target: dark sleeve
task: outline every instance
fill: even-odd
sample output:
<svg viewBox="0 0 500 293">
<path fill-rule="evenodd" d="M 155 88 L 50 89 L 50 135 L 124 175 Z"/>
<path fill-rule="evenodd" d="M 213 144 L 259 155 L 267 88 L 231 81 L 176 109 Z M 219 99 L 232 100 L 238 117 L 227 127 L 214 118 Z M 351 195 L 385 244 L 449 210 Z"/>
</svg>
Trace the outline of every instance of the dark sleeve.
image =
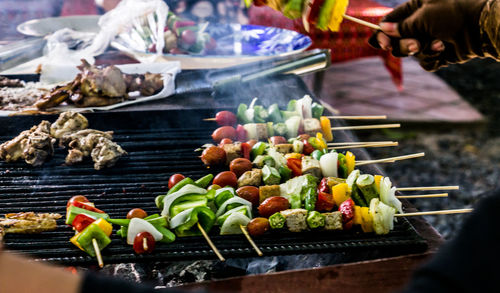
<svg viewBox="0 0 500 293">
<path fill-rule="evenodd" d="M 500 60 L 500 0 L 488 0 L 481 14 L 480 21 L 480 30 L 483 46 L 483 50 L 486 56 L 488 56 Z"/>
<path fill-rule="evenodd" d="M 500 188 L 482 200 L 471 215 L 465 222 L 457 237 L 444 245 L 433 258 L 430 262 L 418 269 L 415 273 L 409 285 L 403 292 L 405 293 L 424 292 L 428 293 L 439 292 L 499 292 L 500 268 Z"/>
<path fill-rule="evenodd" d="M 116 278 L 111 277 L 90 272 L 86 272 L 83 280 L 81 288 L 80 293 L 145 293 L 183 293 L 188 291 L 173 288 L 158 290 L 156 290 L 152 287 L 140 284 L 130 282 Z M 206 293 L 203 291 L 196 291 L 193 293 Z"/>
</svg>

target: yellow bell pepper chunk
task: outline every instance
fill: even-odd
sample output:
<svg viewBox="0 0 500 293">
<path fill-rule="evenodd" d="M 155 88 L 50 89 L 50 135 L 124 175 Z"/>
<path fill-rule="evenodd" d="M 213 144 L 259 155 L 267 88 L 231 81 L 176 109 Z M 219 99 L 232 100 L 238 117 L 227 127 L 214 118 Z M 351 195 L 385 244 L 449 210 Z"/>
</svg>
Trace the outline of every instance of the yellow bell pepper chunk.
<svg viewBox="0 0 500 293">
<path fill-rule="evenodd" d="M 327 144 L 324 138 L 322 133 L 318 132 L 316 135 L 316 141 L 321 151 L 322 150 L 326 150 L 327 148 Z"/>
<path fill-rule="evenodd" d="M 333 141 L 333 136 L 331 124 L 330 119 L 324 116 L 323 115 L 321 118 L 320 116 L 320 123 L 324 138 L 327 142 L 329 142 Z"/>
<path fill-rule="evenodd" d="M 77 240 L 81 233 L 82 232 L 75 234 L 71 239 L 70 237 L 70 242 L 72 243 L 76 246 L 81 250 L 84 251 L 84 250 L 78 242 Z"/>
<path fill-rule="evenodd" d="M 361 207 L 356 205 L 354 207 L 354 215 L 353 224 L 356 225 L 361 225 L 363 223 L 361 211 Z"/>
<path fill-rule="evenodd" d="M 287 153 L 289 154 L 285 154 L 285 158 L 287 159 L 291 158 L 300 159 L 302 158 L 302 155 L 298 153 Z"/>
<path fill-rule="evenodd" d="M 377 192 L 380 193 L 380 183 L 383 177 L 382 175 L 374 175 L 374 180 Z"/>
<path fill-rule="evenodd" d="M 364 233 L 365 232 L 366 233 L 373 232 L 373 217 L 371 213 L 370 215 L 369 208 L 370 207 L 361 207 L 361 214 L 362 220 L 361 227 Z"/>
<path fill-rule="evenodd" d="M 109 237 L 111 235 L 112 231 L 112 225 L 108 222 L 102 218 L 100 218 L 94 222 L 95 224 L 99 226 L 104 233 Z"/>
<path fill-rule="evenodd" d="M 346 200 L 350 198 L 349 197 L 347 194 L 348 188 L 348 184 L 346 183 L 341 183 L 331 187 L 331 192 L 332 194 L 336 205 L 339 206 Z"/>
<path fill-rule="evenodd" d="M 347 151 L 345 155 L 346 159 L 346 162 L 348 176 L 354 169 L 355 167 L 355 155 L 349 151 Z"/>
<path fill-rule="evenodd" d="M 348 0 L 336 0 L 334 8 L 329 22 L 328 27 L 332 32 L 338 32 L 340 29 L 340 25 L 343 20 L 343 15 L 345 14 L 348 4 Z"/>
</svg>

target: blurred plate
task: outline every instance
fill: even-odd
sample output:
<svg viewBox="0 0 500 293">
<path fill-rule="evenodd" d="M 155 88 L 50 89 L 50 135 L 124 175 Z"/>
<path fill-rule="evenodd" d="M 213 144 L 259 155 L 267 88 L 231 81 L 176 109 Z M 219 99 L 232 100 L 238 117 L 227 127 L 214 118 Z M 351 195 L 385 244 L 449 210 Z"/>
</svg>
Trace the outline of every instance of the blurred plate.
<svg viewBox="0 0 500 293">
<path fill-rule="evenodd" d="M 60 29 L 69 28 L 75 31 L 86 32 L 98 32 L 99 30 L 98 22 L 100 15 L 83 15 L 79 16 L 54 17 L 39 19 L 35 19 L 24 22 L 17 26 L 17 30 L 21 33 L 25 35 L 32 36 L 45 36 L 54 32 Z"/>
<path fill-rule="evenodd" d="M 112 42 L 111 46 L 123 51 L 133 54 L 135 58 L 146 62 L 166 60 L 170 61 L 175 60 L 180 61 L 183 69 L 195 69 L 218 68 L 231 66 L 261 60 L 272 57 L 289 55 L 301 52 L 308 48 L 312 42 L 310 38 L 294 31 L 284 29 L 254 25 L 226 24 L 208 24 L 205 31 L 216 40 L 217 46 L 214 52 L 210 54 L 166 54 L 158 55 L 154 53 L 148 53 L 147 50 L 151 44 L 147 39 L 139 39 L 136 37 L 129 37 L 121 35 Z"/>
</svg>

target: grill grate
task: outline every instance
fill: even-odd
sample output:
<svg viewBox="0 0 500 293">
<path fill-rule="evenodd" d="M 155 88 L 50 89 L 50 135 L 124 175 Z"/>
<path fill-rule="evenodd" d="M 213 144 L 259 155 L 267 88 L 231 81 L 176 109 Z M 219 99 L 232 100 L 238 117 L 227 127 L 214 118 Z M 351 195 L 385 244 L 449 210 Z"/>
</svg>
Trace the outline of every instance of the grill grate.
<svg viewBox="0 0 500 293">
<path fill-rule="evenodd" d="M 156 196 L 167 191 L 169 175 L 180 173 L 193 178 L 198 178 L 211 172 L 215 173 L 221 170 L 206 170 L 193 150 L 208 141 L 215 124 L 200 121 L 205 117 L 213 117 L 217 104 L 222 104 L 225 109 L 234 107 L 241 101 L 248 102 L 248 95 L 261 97 L 259 90 L 267 93 L 270 89 L 255 87 L 248 94 L 234 93 L 241 100 L 228 98 L 206 103 L 207 109 L 94 113 L 86 114 L 92 128 L 115 131 L 114 138 L 129 154 L 121 158 L 114 167 L 98 171 L 94 170 L 90 160 L 76 166 L 63 166 L 66 150 L 57 148 L 54 157 L 41 167 L 34 168 L 21 162 L 9 164 L 0 161 L 0 214 L 24 211 L 65 213 L 66 203 L 71 196 L 82 194 L 112 217 L 124 217 L 131 208 L 143 208 L 148 214 L 159 212 L 153 202 Z M 383 237 L 353 232 L 341 232 L 273 233 L 254 240 L 266 255 L 342 251 L 353 252 L 362 250 L 369 251 L 377 250 L 395 255 L 423 251 L 427 245 L 406 219 L 401 219 L 390 234 Z M 71 265 L 85 265 L 94 264 L 95 260 L 72 245 L 69 241 L 74 232 L 60 219 L 56 231 L 33 235 L 5 235 L 5 246 L 12 251 L 31 255 L 40 260 L 55 262 Z M 152 255 L 135 255 L 131 246 L 126 245 L 124 241 L 113 234 L 112 243 L 102 252 L 105 263 L 137 262 L 153 260 L 196 259 L 216 258 L 202 237 L 179 238 L 172 244 L 159 244 Z M 255 253 L 243 235 L 218 236 L 215 231 L 210 237 L 225 257 L 255 256 Z M 0 125 L 5 126 L 0 133 L 0 143 L 44 119 L 54 121 L 56 116 L 26 116 L 18 117 L 0 118 Z M 298 99 L 308 91 L 302 81 L 295 77 L 287 77 L 284 87 L 289 84 Z M 289 96 L 281 94 L 272 101 L 284 106 Z M 335 133 L 339 140 L 348 139 L 349 133 Z M 366 158 L 366 153 L 359 149 L 355 154 L 361 158 Z M 379 173 L 380 171 L 367 166 L 364 172 Z M 206 101 L 214 101 L 212 97 L 205 95 Z"/>
</svg>

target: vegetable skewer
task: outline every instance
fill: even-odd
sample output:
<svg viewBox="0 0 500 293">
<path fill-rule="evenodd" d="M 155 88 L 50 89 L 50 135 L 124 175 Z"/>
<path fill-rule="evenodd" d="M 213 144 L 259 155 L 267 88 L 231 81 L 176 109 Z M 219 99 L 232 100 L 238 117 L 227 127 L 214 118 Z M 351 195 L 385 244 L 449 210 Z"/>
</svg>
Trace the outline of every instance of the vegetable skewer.
<svg viewBox="0 0 500 293">
<path fill-rule="evenodd" d="M 421 212 L 417 212 L 398 214 L 393 215 L 396 217 L 422 216 L 427 215 L 441 215 L 454 214 L 469 213 L 473 211 L 473 209 L 471 208 L 465 208 L 463 209 L 459 209 L 443 210 L 429 211 Z"/>
<path fill-rule="evenodd" d="M 258 256 L 263 256 L 263 254 L 262 252 L 253 240 L 249 234 L 245 226 L 241 225 L 240 224 L 240 228 L 243 233 L 249 242 L 256 252 L 257 252 Z"/>
<path fill-rule="evenodd" d="M 208 235 L 199 222 L 197 222 L 197 226 L 199 230 L 202 234 L 211 248 L 217 256 L 218 257 L 220 261 L 225 261 L 225 259 L 214 244 L 213 243 Z"/>
<path fill-rule="evenodd" d="M 375 115 L 369 116 L 371 115 L 365 116 L 344 116 L 338 115 L 340 116 L 324 116 L 329 119 L 334 119 L 353 120 L 370 120 L 387 119 L 387 116 L 385 115 Z M 210 118 L 204 118 L 203 121 L 217 121 L 221 119 L 221 118 L 218 119 L 217 117 L 214 117 Z M 228 112 L 226 111 L 222 111 L 218 113 L 217 114 L 225 112 Z"/>
</svg>

